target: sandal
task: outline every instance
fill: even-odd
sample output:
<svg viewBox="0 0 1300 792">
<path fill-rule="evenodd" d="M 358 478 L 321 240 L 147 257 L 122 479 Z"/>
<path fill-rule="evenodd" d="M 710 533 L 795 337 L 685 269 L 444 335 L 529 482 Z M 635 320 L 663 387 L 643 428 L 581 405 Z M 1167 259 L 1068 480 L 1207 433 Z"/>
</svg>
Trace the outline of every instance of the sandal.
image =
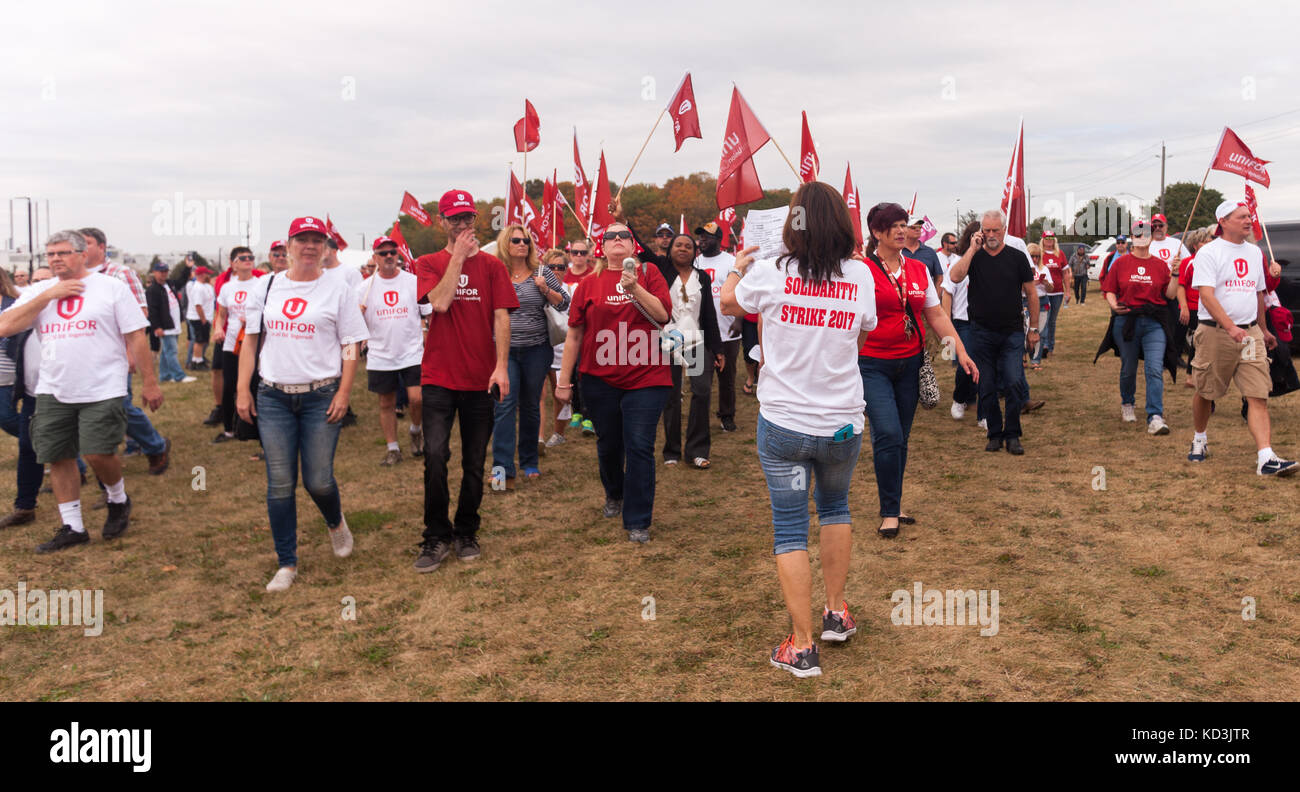
<svg viewBox="0 0 1300 792">
<path fill-rule="evenodd" d="M 540 478 L 540 472 L 538 468 L 528 467 L 523 470 L 526 479 L 535 479 Z"/>
<path fill-rule="evenodd" d="M 707 469 L 710 467 L 710 463 L 709 459 L 705 458 L 698 457 L 693 460 L 693 464 L 695 468 L 700 469 Z"/>
<path fill-rule="evenodd" d="M 908 515 L 899 514 L 898 518 L 900 525 L 914 525 L 916 522 L 915 518 Z"/>
<path fill-rule="evenodd" d="M 882 527 L 878 528 L 878 535 L 882 538 L 893 538 L 897 536 L 899 532 L 899 527 L 897 526 L 888 529 L 884 528 L 882 522 Z"/>
<path fill-rule="evenodd" d="M 743 387 L 743 392 L 748 395 L 755 395 L 755 383 L 747 381 Z"/>
</svg>

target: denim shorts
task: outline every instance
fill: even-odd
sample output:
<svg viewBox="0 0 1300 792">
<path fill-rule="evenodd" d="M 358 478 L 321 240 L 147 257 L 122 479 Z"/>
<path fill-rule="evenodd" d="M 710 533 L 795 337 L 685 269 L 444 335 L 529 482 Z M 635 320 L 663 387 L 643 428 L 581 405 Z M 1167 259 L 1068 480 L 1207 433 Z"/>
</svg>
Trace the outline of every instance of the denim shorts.
<svg viewBox="0 0 1300 792">
<path fill-rule="evenodd" d="M 810 518 L 808 503 L 808 485 L 815 481 L 813 497 L 821 525 L 850 523 L 848 492 L 862 443 L 861 432 L 844 441 L 809 435 L 784 428 L 766 420 L 760 413 L 757 425 L 757 447 L 760 463 L 768 484 L 772 507 L 774 534 L 774 555 L 807 549 Z"/>
</svg>

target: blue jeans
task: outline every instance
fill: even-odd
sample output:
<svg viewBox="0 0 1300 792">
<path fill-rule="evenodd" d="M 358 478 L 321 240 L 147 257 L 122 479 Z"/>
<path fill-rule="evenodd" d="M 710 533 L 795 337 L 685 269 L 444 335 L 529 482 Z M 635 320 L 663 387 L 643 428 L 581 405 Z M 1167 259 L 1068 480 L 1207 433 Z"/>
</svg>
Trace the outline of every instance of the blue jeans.
<svg viewBox="0 0 1300 792">
<path fill-rule="evenodd" d="M 267 481 L 267 507 L 271 531 L 280 566 L 296 566 L 297 529 L 296 492 L 299 457 L 301 461 L 303 483 L 330 528 L 337 527 L 342 521 L 340 497 L 333 473 L 333 460 L 342 422 L 328 424 L 326 417 L 329 405 L 338 391 L 337 384 L 308 393 L 293 396 L 260 383 L 256 396 L 257 422 L 266 459 Z"/>
<path fill-rule="evenodd" d="M 910 430 L 919 400 L 919 373 L 921 365 L 921 354 L 901 359 L 885 359 L 862 356 L 858 358 L 861 377 L 863 382 L 881 517 L 899 517 L 902 488 L 906 465 Z"/>
<path fill-rule="evenodd" d="M 756 443 L 759 459 L 769 490 L 773 519 L 774 555 L 807 549 L 810 521 L 807 490 L 810 476 L 816 482 L 813 496 L 821 526 L 851 523 L 848 495 L 853 473 L 859 456 L 862 439 L 861 432 L 844 441 L 800 433 L 767 421 L 760 412 L 757 423 Z"/>
<path fill-rule="evenodd" d="M 1064 297 L 1064 294 L 1052 295 L 1048 294 L 1046 298 L 1049 304 L 1049 310 L 1047 323 L 1043 340 L 1043 349 L 1050 351 L 1054 350 L 1055 333 L 1057 321 Z"/>
<path fill-rule="evenodd" d="M 163 335 L 160 340 L 159 367 L 159 381 L 164 382 L 181 382 L 185 376 L 183 369 L 179 366 L 178 357 L 177 335 Z"/>
<path fill-rule="evenodd" d="M 553 349 L 547 343 L 530 347 L 511 347 L 508 359 L 509 392 L 495 406 L 492 447 L 493 451 L 493 467 L 504 468 L 507 479 L 516 477 L 515 458 L 517 444 L 519 465 L 523 468 L 538 468 L 538 440 L 540 424 L 540 401 L 542 389 L 553 358 Z M 519 443 L 516 442 L 516 415 L 518 415 Z"/>
<path fill-rule="evenodd" d="M 654 448 L 659 420 L 671 389 L 667 385 L 625 390 L 611 386 L 598 376 L 584 375 L 581 380 L 586 417 L 592 419 L 597 435 L 597 451 L 601 481 L 608 499 L 623 500 L 622 516 L 624 528 L 629 530 L 650 528 L 653 515 L 656 470 Z M 632 481 L 632 487 L 624 488 L 627 480 Z"/>
<path fill-rule="evenodd" d="M 953 397 L 953 402 L 960 404 L 978 403 L 978 388 L 971 376 L 962 369 L 954 356 L 952 364 L 956 370 Z M 953 319 L 952 321 L 957 334 L 968 354 L 971 342 L 970 321 L 961 319 Z M 984 417 L 977 410 L 977 419 Z"/>
<path fill-rule="evenodd" d="M 12 403 L 13 386 L 2 386 L 0 390 L 0 429 L 18 438 L 16 481 L 17 492 L 13 507 L 18 510 L 35 510 L 44 471 L 43 465 L 38 462 L 31 442 L 30 423 L 35 407 L 35 397 L 30 395 L 23 399 L 20 412 L 15 410 Z M 84 463 L 79 456 L 77 461 L 84 473 Z"/>
<path fill-rule="evenodd" d="M 1130 342 L 1123 339 L 1123 327 L 1128 320 L 1117 316 L 1113 330 L 1113 339 L 1121 354 L 1121 365 L 1119 384 L 1122 404 L 1131 405 L 1135 403 L 1137 370 L 1139 353 L 1144 357 L 1144 366 L 1146 401 L 1145 409 L 1148 421 L 1152 415 L 1163 415 L 1163 363 L 1166 346 L 1166 339 L 1163 328 L 1157 320 L 1151 317 L 1139 316 L 1134 318 L 1136 322 L 1134 337 Z"/>
<path fill-rule="evenodd" d="M 989 329 L 973 321 L 970 325 L 971 344 L 967 348 L 968 354 L 976 364 L 979 372 L 979 415 L 987 420 L 987 435 L 989 439 L 1003 439 L 1021 436 L 1020 413 L 1028 397 L 1023 365 L 1025 334 L 1020 330 L 1009 332 Z M 999 404 L 999 391 L 1005 392 L 1005 424 Z"/>
<path fill-rule="evenodd" d="M 144 411 L 133 404 L 132 378 L 128 377 L 128 393 L 123 398 L 127 419 L 127 426 L 126 433 L 128 438 L 127 449 L 132 450 L 137 448 L 147 455 L 161 455 L 166 449 L 166 441 L 155 429 Z"/>
</svg>

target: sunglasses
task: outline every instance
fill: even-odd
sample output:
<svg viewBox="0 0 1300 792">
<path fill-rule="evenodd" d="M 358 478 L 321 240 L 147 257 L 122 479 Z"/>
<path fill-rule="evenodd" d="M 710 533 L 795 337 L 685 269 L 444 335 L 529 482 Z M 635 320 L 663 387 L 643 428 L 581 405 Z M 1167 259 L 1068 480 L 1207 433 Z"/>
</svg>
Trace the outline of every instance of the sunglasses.
<svg viewBox="0 0 1300 792">
<path fill-rule="evenodd" d="M 589 251 L 585 250 L 570 250 L 571 255 L 576 257 L 585 256 L 589 255 Z"/>
<path fill-rule="evenodd" d="M 603 237 L 604 241 L 624 240 L 628 240 L 632 239 L 632 233 L 627 230 L 622 231 L 614 231 L 606 232 Z"/>
<path fill-rule="evenodd" d="M 530 240 L 523 238 L 513 237 L 508 241 L 512 244 L 528 244 Z"/>
<path fill-rule="evenodd" d="M 255 257 L 252 255 L 239 255 L 236 260 L 243 261 L 254 261 Z"/>
<path fill-rule="evenodd" d="M 398 255 L 397 251 L 380 251 L 375 254 L 381 257 L 393 257 Z"/>
<path fill-rule="evenodd" d="M 670 231 L 660 231 L 655 234 L 655 237 L 660 238 L 671 238 L 674 234 Z"/>
</svg>

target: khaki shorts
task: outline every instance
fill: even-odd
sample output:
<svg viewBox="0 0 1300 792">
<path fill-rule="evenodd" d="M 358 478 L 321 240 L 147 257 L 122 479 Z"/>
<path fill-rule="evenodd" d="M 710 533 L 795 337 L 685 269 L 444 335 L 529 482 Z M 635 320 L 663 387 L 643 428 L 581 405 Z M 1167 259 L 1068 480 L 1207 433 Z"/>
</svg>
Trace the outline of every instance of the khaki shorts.
<svg viewBox="0 0 1300 792">
<path fill-rule="evenodd" d="M 126 413 L 122 397 L 87 403 L 62 403 L 49 394 L 38 394 L 30 426 L 32 442 L 38 461 L 43 464 L 74 458 L 81 454 L 113 455 L 126 432 Z"/>
<path fill-rule="evenodd" d="M 1227 394 L 1229 382 L 1234 382 L 1241 395 L 1248 398 L 1267 398 L 1272 386 L 1266 347 L 1261 328 L 1257 323 L 1248 328 L 1248 343 L 1240 344 L 1233 341 L 1225 329 L 1208 325 L 1203 320 L 1194 332 L 1195 355 L 1192 362 L 1192 380 L 1198 395 L 1207 400 L 1217 400 Z"/>
</svg>

